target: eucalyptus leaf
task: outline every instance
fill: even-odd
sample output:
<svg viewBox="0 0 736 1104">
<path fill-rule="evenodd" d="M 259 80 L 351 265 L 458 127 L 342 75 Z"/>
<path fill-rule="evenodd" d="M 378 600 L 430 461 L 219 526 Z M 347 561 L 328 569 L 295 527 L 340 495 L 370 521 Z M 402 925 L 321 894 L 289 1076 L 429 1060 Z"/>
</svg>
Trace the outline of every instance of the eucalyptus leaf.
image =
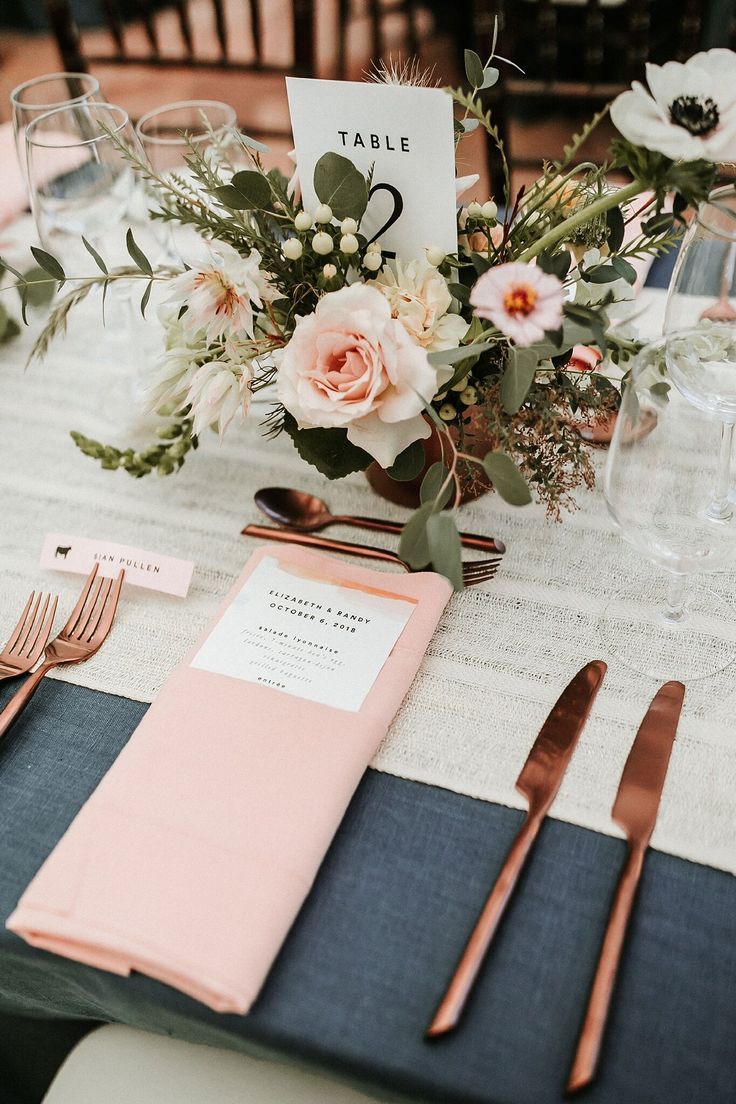
<svg viewBox="0 0 736 1104">
<path fill-rule="evenodd" d="M 470 289 L 464 284 L 454 282 L 447 285 L 451 295 L 461 303 L 468 306 L 469 302 Z"/>
<path fill-rule="evenodd" d="M 479 126 L 479 120 L 475 118 L 470 118 L 461 120 L 462 129 L 464 134 L 468 134 L 474 132 Z"/>
<path fill-rule="evenodd" d="M 478 89 L 482 87 L 485 76 L 482 62 L 478 54 L 474 51 L 470 49 L 465 49 L 464 54 L 464 65 L 467 78 L 472 87 Z"/>
<path fill-rule="evenodd" d="M 484 90 L 494 86 L 498 81 L 500 74 L 500 70 L 491 66 L 489 66 L 484 69 L 484 78 L 480 88 Z"/>
<path fill-rule="evenodd" d="M 452 365 L 471 357 L 478 355 L 494 347 L 494 342 L 481 342 L 447 350 L 440 350 L 428 354 L 428 362 L 435 367 L 439 366 Z"/>
<path fill-rule="evenodd" d="M 271 187 L 266 177 L 261 173 L 255 170 L 245 170 L 234 174 L 229 184 L 213 189 L 213 193 L 222 204 L 232 210 L 263 210 L 269 208 L 271 201 Z"/>
<path fill-rule="evenodd" d="M 59 281 L 60 285 L 64 283 L 66 278 L 63 267 L 57 259 L 39 247 L 31 246 L 31 252 L 34 258 L 41 269 L 53 278 Z"/>
<path fill-rule="evenodd" d="M 518 411 L 527 395 L 534 378 L 538 362 L 538 358 L 532 350 L 511 348 L 507 365 L 501 382 L 500 395 L 504 411 L 510 415 L 514 414 Z"/>
<path fill-rule="evenodd" d="M 615 270 L 612 263 L 597 266 L 587 271 L 583 274 L 583 279 L 587 282 L 597 284 L 602 284 L 614 282 L 620 278 L 622 274 Z"/>
<path fill-rule="evenodd" d="M 452 480 L 448 479 L 449 471 L 442 462 L 438 461 L 431 465 L 426 474 L 420 488 L 420 500 L 422 504 L 429 504 L 438 510 L 442 510 L 449 500 L 453 489 Z"/>
<path fill-rule="evenodd" d="M 349 217 L 360 220 L 365 211 L 368 201 L 368 188 L 365 178 L 348 158 L 333 152 L 329 152 L 322 155 L 315 165 L 314 174 L 314 187 L 319 200 L 331 207 L 334 217 L 340 220 Z"/>
<path fill-rule="evenodd" d="M 614 256 L 611 261 L 612 266 L 621 278 L 631 285 L 635 283 L 637 278 L 637 274 L 635 269 L 628 261 L 623 258 Z"/>
<path fill-rule="evenodd" d="M 427 503 L 420 506 L 411 516 L 404 526 L 400 537 L 398 550 L 399 556 L 414 568 L 423 568 L 431 561 L 427 532 L 427 522 L 434 512 L 432 503 Z"/>
<path fill-rule="evenodd" d="M 126 235 L 126 246 L 129 254 L 139 270 L 149 276 L 153 275 L 153 269 L 151 263 L 136 242 L 133 235 L 132 229 L 129 228 Z"/>
<path fill-rule="evenodd" d="M 531 502 L 531 494 L 524 478 L 512 459 L 502 451 L 493 451 L 484 456 L 483 465 L 487 475 L 495 489 L 505 501 L 516 506 L 522 506 Z"/>
<path fill-rule="evenodd" d="M 420 473 L 425 463 L 425 454 L 421 441 L 417 440 L 413 442 L 401 453 L 397 457 L 392 466 L 386 470 L 391 479 L 398 481 L 407 481 L 416 478 Z"/>
<path fill-rule="evenodd" d="M 451 583 L 456 591 L 463 590 L 462 553 L 460 537 L 453 518 L 448 514 L 433 514 L 427 519 L 426 528 L 430 559 L 434 570 L 445 576 Z"/>
<path fill-rule="evenodd" d="M 37 308 L 44 308 L 50 303 L 54 296 L 56 289 L 55 285 L 48 280 L 46 272 L 39 266 L 34 266 L 24 273 L 24 279 L 26 283 L 27 303 L 31 306 Z"/>
<path fill-rule="evenodd" d="M 546 273 L 556 276 L 559 280 L 564 280 L 569 270 L 571 262 L 571 256 L 567 249 L 562 249 L 553 255 L 545 251 L 540 254 L 537 259 L 538 266 Z"/>
<path fill-rule="evenodd" d="M 85 248 L 92 257 L 100 270 L 106 275 L 108 274 L 108 269 L 104 261 L 98 252 L 82 234 L 82 241 Z"/>
</svg>

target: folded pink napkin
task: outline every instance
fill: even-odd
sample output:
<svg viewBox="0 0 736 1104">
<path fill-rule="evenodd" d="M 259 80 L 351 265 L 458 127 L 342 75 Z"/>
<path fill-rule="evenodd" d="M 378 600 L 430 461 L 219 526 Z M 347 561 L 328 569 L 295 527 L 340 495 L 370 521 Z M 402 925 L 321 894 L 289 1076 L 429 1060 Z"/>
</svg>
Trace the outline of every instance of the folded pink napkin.
<svg viewBox="0 0 736 1104">
<path fill-rule="evenodd" d="M 121 975 L 136 969 L 180 989 L 219 1011 L 245 1013 L 250 1008 L 305 898 L 357 784 L 409 688 L 452 590 L 446 580 L 433 573 L 398 575 L 356 567 L 304 549 L 269 545 L 255 553 L 200 641 L 174 671 L 121 754 L 24 893 L 6 926 L 34 945 Z"/>
</svg>

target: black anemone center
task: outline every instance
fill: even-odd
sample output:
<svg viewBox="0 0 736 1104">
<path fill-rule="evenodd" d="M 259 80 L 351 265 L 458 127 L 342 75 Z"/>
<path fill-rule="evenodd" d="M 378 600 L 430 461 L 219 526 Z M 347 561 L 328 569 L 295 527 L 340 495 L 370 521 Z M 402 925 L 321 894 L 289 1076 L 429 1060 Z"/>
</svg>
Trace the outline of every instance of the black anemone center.
<svg viewBox="0 0 736 1104">
<path fill-rule="evenodd" d="M 700 136 L 708 134 L 719 124 L 719 112 L 716 104 L 711 97 L 699 97 L 688 95 L 676 98 L 670 106 L 669 110 L 671 122 L 682 127 L 694 136 Z"/>
</svg>

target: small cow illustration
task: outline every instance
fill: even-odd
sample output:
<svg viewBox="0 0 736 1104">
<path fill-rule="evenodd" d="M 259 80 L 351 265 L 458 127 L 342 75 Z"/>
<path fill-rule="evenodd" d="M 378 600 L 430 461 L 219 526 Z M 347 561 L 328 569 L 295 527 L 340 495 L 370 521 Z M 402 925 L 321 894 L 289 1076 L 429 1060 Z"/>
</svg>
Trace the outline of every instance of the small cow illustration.
<svg viewBox="0 0 736 1104">
<path fill-rule="evenodd" d="M 64 547 L 60 546 L 57 546 L 55 554 L 55 557 L 62 557 L 66 559 L 68 554 L 71 550 L 71 546 Z"/>
</svg>

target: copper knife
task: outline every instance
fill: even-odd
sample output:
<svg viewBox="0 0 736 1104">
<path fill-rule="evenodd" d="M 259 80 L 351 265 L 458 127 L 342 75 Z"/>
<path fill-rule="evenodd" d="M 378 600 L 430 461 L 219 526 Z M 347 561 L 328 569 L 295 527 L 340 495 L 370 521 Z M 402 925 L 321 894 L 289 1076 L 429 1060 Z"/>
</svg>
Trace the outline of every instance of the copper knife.
<svg viewBox="0 0 736 1104">
<path fill-rule="evenodd" d="M 499 875 L 477 921 L 443 997 L 426 1032 L 427 1037 L 435 1037 L 451 1031 L 457 1024 L 526 860 L 545 817 L 558 791 L 561 782 L 607 669 L 607 665 L 601 660 L 593 660 L 585 665 L 573 678 L 557 700 L 542 727 L 516 783 L 516 789 L 528 799 L 528 811 Z"/>
<path fill-rule="evenodd" d="M 628 853 L 616 890 L 567 1086 L 568 1093 L 576 1092 L 590 1083 L 595 1074 L 622 949 L 648 845 L 656 822 L 659 805 L 684 698 L 685 688 L 681 682 L 671 681 L 663 685 L 656 694 L 640 726 L 624 767 L 611 817 L 627 833 Z"/>
</svg>

